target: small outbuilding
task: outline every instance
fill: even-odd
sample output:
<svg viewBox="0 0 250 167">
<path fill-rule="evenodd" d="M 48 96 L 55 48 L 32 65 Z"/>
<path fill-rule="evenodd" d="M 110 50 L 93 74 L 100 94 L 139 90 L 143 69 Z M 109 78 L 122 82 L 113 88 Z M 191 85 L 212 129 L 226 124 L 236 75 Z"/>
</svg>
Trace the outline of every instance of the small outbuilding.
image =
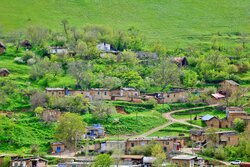
<svg viewBox="0 0 250 167">
<path fill-rule="evenodd" d="M 32 45 L 31 44 L 28 40 L 25 40 L 21 42 L 21 46 L 27 49 L 31 49 Z"/>
<path fill-rule="evenodd" d="M 195 165 L 195 161 L 197 158 L 197 156 L 185 155 L 178 155 L 173 157 L 172 158 L 172 162 L 178 166 L 179 167 L 194 167 Z"/>
<path fill-rule="evenodd" d="M 3 68 L 1 68 L 0 71 L 0 77 L 6 77 L 11 73 L 7 70 L 9 69 Z"/>
<path fill-rule="evenodd" d="M 54 154 L 63 153 L 65 150 L 65 144 L 61 142 L 55 142 L 51 143 L 51 149 L 52 149 L 51 153 Z"/>
<path fill-rule="evenodd" d="M 188 65 L 188 61 L 186 57 L 176 57 L 171 60 L 178 65 L 180 67 L 187 66 Z"/>
<path fill-rule="evenodd" d="M 0 43 L 0 55 L 4 53 L 6 49 L 5 45 L 1 42 Z"/>
</svg>

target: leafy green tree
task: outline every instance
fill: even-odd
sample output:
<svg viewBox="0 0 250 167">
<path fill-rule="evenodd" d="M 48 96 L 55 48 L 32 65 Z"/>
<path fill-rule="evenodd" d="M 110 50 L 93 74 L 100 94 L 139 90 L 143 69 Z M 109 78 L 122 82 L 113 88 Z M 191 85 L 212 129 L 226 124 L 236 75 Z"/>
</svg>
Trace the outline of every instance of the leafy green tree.
<svg viewBox="0 0 250 167">
<path fill-rule="evenodd" d="M 177 65 L 169 61 L 171 60 L 165 58 L 161 60 L 160 63 L 156 69 L 154 74 L 153 78 L 155 78 L 155 80 L 156 84 L 160 86 L 162 91 L 169 85 L 180 85 L 180 82 L 181 72 Z"/>
<path fill-rule="evenodd" d="M 166 155 L 163 150 L 161 145 L 159 144 L 157 144 L 153 146 L 152 151 L 152 156 L 156 158 L 153 162 L 153 166 L 158 167 L 162 166 L 162 165 L 166 159 Z"/>
<path fill-rule="evenodd" d="M 92 166 L 95 167 L 109 167 L 114 164 L 114 160 L 113 159 L 110 155 L 106 154 L 99 154 L 99 155 L 95 157 L 95 161 Z"/>
<path fill-rule="evenodd" d="M 40 116 L 44 111 L 44 108 L 39 106 L 40 107 L 37 107 L 34 111 L 36 115 L 36 116 Z"/>
<path fill-rule="evenodd" d="M 26 36 L 31 42 L 32 43 L 35 45 L 37 45 L 41 46 L 43 43 L 48 37 L 48 30 L 39 26 L 40 27 L 36 26 L 32 26 L 28 28 L 26 34 Z"/>
<path fill-rule="evenodd" d="M 236 118 L 234 121 L 235 126 L 235 130 L 239 132 L 244 132 L 246 125 L 244 121 L 245 120 L 239 119 L 241 118 Z"/>
<path fill-rule="evenodd" d="M 61 141 L 65 142 L 67 146 L 71 147 L 75 144 L 76 145 L 79 140 L 83 138 L 81 137 L 85 134 L 86 130 L 86 123 L 85 123 L 80 115 L 75 113 L 70 113 L 68 112 L 64 114 L 59 118 L 58 123 L 56 129 L 56 138 Z"/>
<path fill-rule="evenodd" d="M 9 156 L 5 156 L 4 158 L 3 167 L 9 167 L 10 165 L 11 157 Z"/>
<path fill-rule="evenodd" d="M 197 73 L 195 71 L 189 70 L 184 70 L 183 73 L 183 85 L 186 87 L 195 87 L 197 83 L 198 77 Z"/>
<path fill-rule="evenodd" d="M 109 103 L 102 101 L 96 101 L 92 103 L 91 107 L 91 111 L 93 115 L 94 118 L 99 121 L 103 122 L 107 120 L 107 119 L 111 117 L 111 115 L 115 113 L 116 111 L 114 107 L 111 103 Z"/>
</svg>

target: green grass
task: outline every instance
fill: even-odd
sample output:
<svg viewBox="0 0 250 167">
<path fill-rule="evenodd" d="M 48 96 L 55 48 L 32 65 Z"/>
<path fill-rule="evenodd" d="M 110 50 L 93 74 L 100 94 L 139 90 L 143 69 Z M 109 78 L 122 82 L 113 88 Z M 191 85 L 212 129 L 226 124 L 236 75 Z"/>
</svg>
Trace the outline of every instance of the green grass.
<svg viewBox="0 0 250 167">
<path fill-rule="evenodd" d="M 185 135 L 185 136 L 189 136 L 189 130 L 190 130 L 194 127 L 178 123 L 174 123 L 163 129 L 151 134 L 152 135 L 148 135 L 151 137 L 160 136 L 158 137 L 169 136 L 177 136 L 181 133 Z"/>
<path fill-rule="evenodd" d="M 226 116 L 224 111 L 218 110 L 215 108 L 208 108 L 204 109 L 190 110 L 174 113 L 172 116 L 177 119 L 182 119 L 186 118 L 184 119 L 190 118 L 192 119 L 197 116 L 199 119 L 199 116 L 203 116 L 208 114 L 211 115 L 216 116 L 220 118 L 224 118 Z"/>
<path fill-rule="evenodd" d="M 62 29 L 61 20 L 65 18 L 69 20 L 70 25 L 80 27 L 86 24 L 98 24 L 110 26 L 116 29 L 127 29 L 133 25 L 142 31 L 150 41 L 161 41 L 168 47 L 176 47 L 194 45 L 206 45 L 211 42 L 211 38 L 215 33 L 220 35 L 217 40 L 227 45 L 238 43 L 238 36 L 234 34 L 237 32 L 250 32 L 249 12 L 250 4 L 248 0 L 208 0 L 204 1 L 196 0 L 158 0 L 154 1 L 146 0 L 140 0 L 136 1 L 130 0 L 125 1 L 119 0 L 109 0 L 105 1 L 95 0 L 78 0 L 74 1 L 62 0 L 46 0 L 42 1 L 30 0 L 12 0 L 11 3 L 7 0 L 2 0 L 0 7 L 0 15 L 1 25 L 4 31 L 9 31 L 21 29 L 33 25 L 38 25 L 47 26 L 51 29 Z"/>
</svg>

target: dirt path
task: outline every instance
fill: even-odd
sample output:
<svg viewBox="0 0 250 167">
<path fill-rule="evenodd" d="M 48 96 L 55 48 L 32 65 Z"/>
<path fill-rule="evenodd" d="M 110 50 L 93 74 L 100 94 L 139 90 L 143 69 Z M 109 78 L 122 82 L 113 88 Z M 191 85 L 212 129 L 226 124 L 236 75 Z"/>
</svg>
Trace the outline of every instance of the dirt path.
<svg viewBox="0 0 250 167">
<path fill-rule="evenodd" d="M 190 108 L 186 109 L 174 110 L 170 112 L 162 114 L 164 115 L 162 116 L 168 120 L 168 122 L 160 126 L 154 128 L 140 135 L 132 137 L 133 138 L 143 138 L 148 136 L 153 133 L 165 128 L 166 127 L 174 123 L 178 123 L 187 125 L 192 126 L 196 128 L 203 128 L 201 127 L 187 122 L 188 119 L 176 119 L 172 117 L 172 114 L 179 112 L 187 111 L 189 110 L 196 109 L 200 109 L 208 107 L 214 107 L 218 105 L 209 105 L 207 106 L 198 107 Z"/>
</svg>

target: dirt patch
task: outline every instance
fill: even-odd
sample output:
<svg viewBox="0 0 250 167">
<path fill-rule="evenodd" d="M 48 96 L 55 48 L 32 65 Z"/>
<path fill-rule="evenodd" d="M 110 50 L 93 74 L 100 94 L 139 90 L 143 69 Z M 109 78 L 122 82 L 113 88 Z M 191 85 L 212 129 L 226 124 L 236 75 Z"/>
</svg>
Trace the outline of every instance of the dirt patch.
<svg viewBox="0 0 250 167">
<path fill-rule="evenodd" d="M 124 109 L 122 109 L 124 108 L 120 106 L 116 106 L 116 111 L 121 114 L 126 115 L 129 113 L 126 113 Z"/>
</svg>

